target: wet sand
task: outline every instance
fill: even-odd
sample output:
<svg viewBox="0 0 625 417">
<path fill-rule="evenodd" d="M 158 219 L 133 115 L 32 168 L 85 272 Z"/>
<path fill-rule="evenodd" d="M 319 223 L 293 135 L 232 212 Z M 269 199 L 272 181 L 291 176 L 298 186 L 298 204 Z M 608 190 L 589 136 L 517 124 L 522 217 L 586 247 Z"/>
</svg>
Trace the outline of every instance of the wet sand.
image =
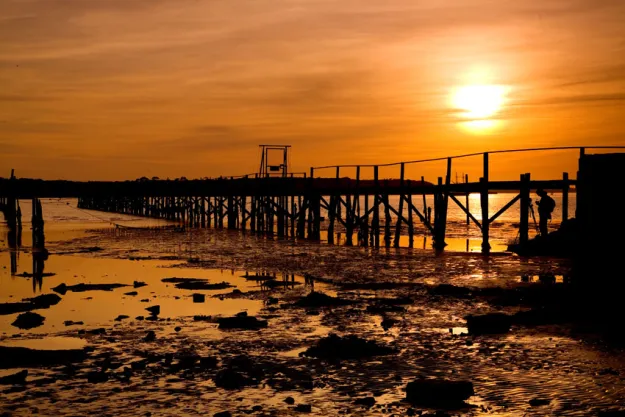
<svg viewBox="0 0 625 417">
<path fill-rule="evenodd" d="M 463 407 L 445 410 L 448 415 L 485 416 L 594 416 L 601 410 L 625 408 L 625 367 L 620 349 L 594 341 L 565 320 L 547 325 L 513 324 L 509 332 L 490 335 L 467 335 L 466 315 L 498 312 L 513 314 L 536 307 L 537 300 L 567 292 L 569 267 L 567 260 L 521 258 L 503 253 L 486 258 L 478 254 L 449 251 L 441 256 L 428 249 L 369 249 L 270 239 L 242 233 L 212 230 L 141 229 L 139 220 L 130 228 L 110 228 L 108 224 L 85 223 L 78 220 L 69 226 L 46 225 L 48 255 L 44 271 L 53 274 L 40 280 L 10 275 L 10 253 L 5 247 L 0 254 L 0 303 L 12 303 L 42 294 L 51 294 L 61 284 L 123 284 L 127 286 L 105 291 L 64 292 L 58 305 L 33 311 L 45 317 L 44 325 L 25 331 L 11 325 L 18 314 L 0 315 L 0 345 L 55 349 L 86 345 L 86 358 L 73 364 L 23 367 L 0 370 L 0 377 L 28 368 L 26 385 L 1 385 L 0 411 L 18 415 L 210 415 L 227 410 L 234 415 L 432 415 L 440 408 L 405 402 L 405 384 L 419 377 L 470 380 L 476 392 Z M 355 335 L 393 349 L 395 354 L 354 359 L 318 358 L 300 355 L 332 332 L 341 336 Z M 267 327 L 256 330 L 219 329 L 219 318 L 244 312 L 267 322 Z M 176 283 L 161 281 L 172 277 L 206 279 L 209 284 L 228 283 L 229 288 L 202 290 L 176 288 Z M 346 305 L 302 307 L 296 304 L 314 290 L 344 300 Z M 32 254 L 29 249 L 19 252 L 18 273 L 32 272 Z M 223 375 L 236 372 L 246 380 L 238 389 L 223 388 Z M 272 289 L 243 275 L 275 275 Z M 152 321 L 146 307 L 160 305 L 160 314 Z M 357 400 L 373 396 L 376 403 L 363 405 Z M 194 302 L 193 294 L 204 294 L 204 302 Z M 67 320 L 84 324 L 64 325 Z M 134 281 L 148 284 L 135 288 Z M 27 235 L 22 247 L 29 248 Z"/>
</svg>

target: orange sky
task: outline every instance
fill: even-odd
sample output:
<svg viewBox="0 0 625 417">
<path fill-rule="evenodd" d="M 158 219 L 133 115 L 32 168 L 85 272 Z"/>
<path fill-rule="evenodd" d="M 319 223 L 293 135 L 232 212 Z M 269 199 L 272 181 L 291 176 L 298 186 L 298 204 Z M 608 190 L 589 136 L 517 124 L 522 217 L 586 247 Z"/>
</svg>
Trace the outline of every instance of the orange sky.
<svg viewBox="0 0 625 417">
<path fill-rule="evenodd" d="M 79 179 L 133 179 L 141 176 L 196 177 L 241 174 L 258 170 L 259 143 L 292 143 L 294 170 L 307 171 L 310 166 L 343 163 L 381 163 L 503 148 L 579 145 L 625 145 L 625 0 L 530 0 L 515 2 L 495 0 L 390 0 L 382 1 L 342 0 L 2 0 L 0 10 L 0 176 L 8 176 L 11 166 L 23 177 Z M 479 132 L 467 130 L 459 123 L 458 112 L 450 107 L 450 96 L 456 87 L 475 83 L 505 85 L 509 90 L 495 129 Z M 575 171 L 575 153 L 494 158 L 493 174 L 517 179 L 519 172 L 530 171 L 538 177 L 560 176 L 563 170 Z M 472 166 L 453 167 L 477 176 L 478 161 Z M 424 166 L 425 177 L 444 174 Z"/>
</svg>

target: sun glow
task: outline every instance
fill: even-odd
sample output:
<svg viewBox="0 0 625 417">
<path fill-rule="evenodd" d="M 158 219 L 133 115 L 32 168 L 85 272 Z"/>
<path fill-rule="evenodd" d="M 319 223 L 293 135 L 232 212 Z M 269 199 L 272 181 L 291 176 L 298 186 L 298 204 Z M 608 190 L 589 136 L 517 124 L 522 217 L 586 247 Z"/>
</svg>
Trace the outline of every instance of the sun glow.
<svg viewBox="0 0 625 417">
<path fill-rule="evenodd" d="M 452 103 L 454 108 L 465 111 L 461 115 L 463 118 L 473 120 L 482 120 L 490 118 L 500 111 L 505 101 L 505 87 L 497 85 L 471 85 L 458 88 L 454 93 Z"/>
</svg>

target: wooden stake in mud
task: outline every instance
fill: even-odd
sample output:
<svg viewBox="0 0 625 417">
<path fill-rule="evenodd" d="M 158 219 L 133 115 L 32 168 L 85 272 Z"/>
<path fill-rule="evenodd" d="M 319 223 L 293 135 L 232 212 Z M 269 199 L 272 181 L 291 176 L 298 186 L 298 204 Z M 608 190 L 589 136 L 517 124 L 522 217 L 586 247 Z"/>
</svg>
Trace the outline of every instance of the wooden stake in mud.
<svg viewBox="0 0 625 417">
<path fill-rule="evenodd" d="M 562 202 L 562 221 L 568 220 L 569 202 L 569 176 L 568 172 L 563 172 L 563 179 Z"/>
<path fill-rule="evenodd" d="M 482 229 L 482 252 L 486 254 L 490 253 L 491 247 L 489 243 L 489 171 L 489 154 L 484 152 L 483 159 L 483 176 L 480 180 L 481 184 L 481 191 L 480 198 L 482 214 L 482 221 L 481 225 Z"/>
<path fill-rule="evenodd" d="M 374 188 L 375 190 L 373 206 L 373 214 L 371 226 L 372 242 L 372 246 L 379 248 L 380 244 L 380 234 L 379 215 L 380 201 L 379 178 L 379 167 L 374 165 Z"/>
<path fill-rule="evenodd" d="M 401 162 L 400 169 L 400 186 L 399 197 L 400 195 L 396 227 L 394 241 L 394 247 L 398 248 L 400 246 L 400 242 L 401 228 L 403 216 L 404 196 L 404 186 L 405 164 Z"/>
<path fill-rule="evenodd" d="M 520 218 L 519 239 L 519 243 L 522 245 L 527 243 L 529 239 L 529 221 L 530 199 L 530 193 L 529 174 L 521 174 L 520 180 L 521 184 L 521 188 L 520 192 L 521 196 L 520 201 Z"/>
</svg>

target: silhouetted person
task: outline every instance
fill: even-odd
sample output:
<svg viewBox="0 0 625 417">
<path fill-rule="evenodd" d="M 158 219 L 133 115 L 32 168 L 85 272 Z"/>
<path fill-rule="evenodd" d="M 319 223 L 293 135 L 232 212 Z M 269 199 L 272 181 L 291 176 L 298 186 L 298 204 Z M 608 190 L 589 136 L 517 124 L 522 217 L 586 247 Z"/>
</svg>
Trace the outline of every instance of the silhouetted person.
<svg viewBox="0 0 625 417">
<path fill-rule="evenodd" d="M 542 189 L 538 189 L 535 193 L 542 198 L 538 201 L 537 200 L 539 219 L 539 227 L 540 235 L 544 237 L 548 235 L 548 222 L 551 218 L 551 215 L 554 209 L 556 204 L 553 198 L 552 198 Z"/>
</svg>

